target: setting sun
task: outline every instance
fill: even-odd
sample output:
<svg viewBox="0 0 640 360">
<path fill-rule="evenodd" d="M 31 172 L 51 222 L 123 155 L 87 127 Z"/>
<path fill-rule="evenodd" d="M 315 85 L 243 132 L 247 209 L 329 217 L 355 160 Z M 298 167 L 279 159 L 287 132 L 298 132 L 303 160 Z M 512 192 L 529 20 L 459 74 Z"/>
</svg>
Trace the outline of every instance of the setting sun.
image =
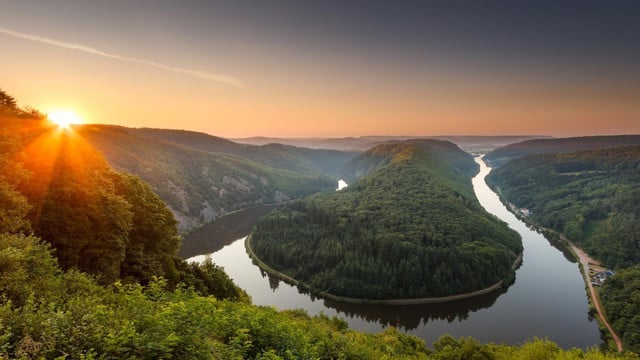
<svg viewBox="0 0 640 360">
<path fill-rule="evenodd" d="M 51 111 L 47 116 L 49 120 L 61 128 L 68 128 L 70 125 L 83 123 L 81 119 L 78 115 L 71 111 L 67 110 L 58 110 L 54 111 Z"/>
</svg>

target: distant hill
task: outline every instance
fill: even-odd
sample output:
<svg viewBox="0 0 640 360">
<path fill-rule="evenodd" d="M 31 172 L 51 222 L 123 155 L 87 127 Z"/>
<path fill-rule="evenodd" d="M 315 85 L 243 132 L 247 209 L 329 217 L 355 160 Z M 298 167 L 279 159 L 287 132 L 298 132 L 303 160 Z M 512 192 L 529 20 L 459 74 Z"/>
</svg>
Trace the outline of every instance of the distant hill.
<svg viewBox="0 0 640 360">
<path fill-rule="evenodd" d="M 534 139 L 504 146 L 496 149 L 486 155 L 484 159 L 486 161 L 494 167 L 500 166 L 511 160 L 531 154 L 562 153 L 566 153 L 579 151 L 635 145 L 640 145 L 640 135 L 619 135 L 615 136 L 599 136 L 577 137 L 554 139 Z"/>
<path fill-rule="evenodd" d="M 137 175 L 149 183 L 152 187 L 169 206 L 179 223 L 179 227 L 182 232 L 188 231 L 231 211 L 259 204 L 278 202 L 301 197 L 320 191 L 333 190 L 338 179 L 330 174 L 324 175 L 322 167 L 329 168 L 351 158 L 353 154 L 334 151 L 317 151 L 289 147 L 281 148 L 277 146 L 259 147 L 236 144 L 227 140 L 200 133 L 170 130 L 135 129 L 102 125 L 85 125 L 74 128 L 84 139 L 102 152 L 112 166 Z M 260 153 L 264 147 L 266 153 L 261 157 L 255 156 L 256 160 L 273 165 L 273 167 L 248 159 L 251 154 Z M 239 156 L 244 151 L 247 157 Z"/>
<path fill-rule="evenodd" d="M 438 140 L 417 140 L 404 143 L 381 145 L 369 150 L 350 162 L 352 175 L 364 176 L 344 190 L 316 195 L 289 203 L 260 220 L 250 242 L 257 256 L 274 269 L 302 282 L 312 289 L 352 298 L 385 299 L 436 297 L 469 292 L 485 288 L 513 275 L 512 264 L 522 249 L 518 235 L 482 208 L 474 195 L 470 179 L 479 169 L 472 156 L 464 152 L 452 143 Z"/>
<path fill-rule="evenodd" d="M 145 128 L 137 129 L 127 128 L 126 131 L 134 135 L 173 143 L 207 152 L 231 154 L 274 168 L 327 176 L 336 176 L 344 163 L 357 155 L 357 153 L 343 151 L 314 149 L 299 147 L 304 145 L 291 146 L 275 141 L 257 145 L 241 144 L 218 137 L 198 132 L 179 130 L 153 129 Z"/>
<path fill-rule="evenodd" d="M 283 138 L 261 137 L 237 138 L 232 140 L 239 143 L 258 145 L 263 145 L 273 143 L 277 143 L 310 148 L 343 150 L 364 151 L 381 144 L 391 142 L 399 142 L 408 140 L 429 139 L 443 140 L 452 142 L 469 152 L 481 152 L 485 153 L 497 147 L 534 138 L 550 138 L 547 136 L 535 135 L 513 136 L 459 136 L 454 135 L 450 136 L 370 136 L 335 138 Z"/>
</svg>

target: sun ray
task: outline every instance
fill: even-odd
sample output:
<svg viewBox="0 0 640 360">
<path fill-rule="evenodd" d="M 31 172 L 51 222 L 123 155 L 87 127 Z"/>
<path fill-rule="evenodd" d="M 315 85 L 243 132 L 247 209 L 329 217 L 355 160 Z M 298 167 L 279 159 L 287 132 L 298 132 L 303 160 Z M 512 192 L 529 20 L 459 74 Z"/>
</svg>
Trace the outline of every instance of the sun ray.
<svg viewBox="0 0 640 360">
<path fill-rule="evenodd" d="M 72 111 L 68 110 L 53 110 L 47 114 L 47 118 L 53 123 L 57 125 L 60 128 L 64 129 L 68 129 L 71 125 L 80 124 L 84 122 L 82 120 L 78 115 Z"/>
</svg>

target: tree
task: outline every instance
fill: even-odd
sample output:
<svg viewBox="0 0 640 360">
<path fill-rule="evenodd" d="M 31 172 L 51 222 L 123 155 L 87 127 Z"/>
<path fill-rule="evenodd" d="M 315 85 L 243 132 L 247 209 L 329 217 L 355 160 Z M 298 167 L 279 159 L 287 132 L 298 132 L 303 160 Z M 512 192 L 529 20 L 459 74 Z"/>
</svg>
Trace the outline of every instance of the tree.
<svg viewBox="0 0 640 360">
<path fill-rule="evenodd" d="M 155 276 L 164 276 L 170 278 L 176 278 L 174 260 L 180 245 L 180 239 L 176 227 L 177 223 L 173 215 L 162 200 L 153 191 L 150 186 L 135 176 L 121 173 L 114 175 L 116 193 L 125 198 L 129 204 L 132 215 L 132 225 L 128 235 L 125 252 L 125 258 L 120 267 L 120 276 L 124 278 L 130 277 L 146 284 Z"/>
<path fill-rule="evenodd" d="M 18 111 L 18 109 L 17 104 L 15 98 L 11 96 L 5 92 L 1 89 L 0 90 L 0 111 L 8 113 Z"/>
</svg>

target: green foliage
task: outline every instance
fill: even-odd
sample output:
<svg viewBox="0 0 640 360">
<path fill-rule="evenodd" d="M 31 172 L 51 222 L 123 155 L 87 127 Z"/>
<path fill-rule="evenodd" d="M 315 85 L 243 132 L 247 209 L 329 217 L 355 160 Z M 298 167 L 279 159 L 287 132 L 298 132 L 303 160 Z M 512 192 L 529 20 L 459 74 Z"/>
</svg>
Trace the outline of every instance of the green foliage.
<svg viewBox="0 0 640 360">
<path fill-rule="evenodd" d="M 32 301 L 52 297 L 60 285 L 59 277 L 61 273 L 56 260 L 51 255 L 50 247 L 37 238 L 18 235 L 0 234 L 0 293 L 4 302 L 9 301 L 13 304 L 19 306 L 24 305 L 28 300 Z"/>
<path fill-rule="evenodd" d="M 252 301 L 245 291 L 237 287 L 226 273 L 222 267 L 216 265 L 208 258 L 203 264 L 189 263 L 180 259 L 175 259 L 176 274 L 170 279 L 170 284 L 172 288 L 183 286 L 193 289 L 200 294 L 205 295 L 213 295 L 219 299 L 228 299 L 234 301 L 249 303 Z"/>
<path fill-rule="evenodd" d="M 135 176 L 124 174 L 118 174 L 115 178 L 116 193 L 124 197 L 131 206 L 132 218 L 132 225 L 129 231 L 125 251 L 125 257 L 120 266 L 120 278 L 130 277 L 145 284 L 154 276 L 162 275 L 168 277 L 175 273 L 174 258 L 177 253 L 180 243 L 179 236 L 177 232 L 175 219 L 166 206 L 148 185 Z"/>
<path fill-rule="evenodd" d="M 0 170 L 0 211 L 0 233 L 29 233 L 31 230 L 30 222 L 25 218 L 30 209 L 27 199 L 21 193 L 17 191 L 16 186 L 23 183 L 28 178 L 28 174 L 23 166 L 24 154 L 20 152 L 20 145 L 17 137 L 0 122 Z M 0 90 L 0 102 L 3 93 Z"/>
<path fill-rule="evenodd" d="M 611 278 L 605 282 L 599 295 L 603 301 L 608 319 L 612 325 L 621 337 L 627 349 L 640 353 L 640 264 L 635 266 L 619 271 Z"/>
<path fill-rule="evenodd" d="M 246 358 L 304 359 L 317 358 L 426 358 L 427 350 L 420 340 L 392 329 L 377 335 L 367 335 L 346 330 L 342 322 L 322 316 L 311 318 L 301 311 L 278 312 L 271 308 L 258 307 L 240 302 L 219 301 L 212 297 L 204 297 L 185 289 L 168 291 L 164 281 L 151 281 L 148 286 L 115 284 L 105 287 L 97 285 L 91 278 L 76 272 L 62 273 L 57 267 L 46 246 L 35 239 L 16 235 L 0 236 L 0 282 L 3 299 L 0 303 L 0 355 L 31 358 L 81 357 L 104 358 L 213 358 L 221 359 Z"/>
<path fill-rule="evenodd" d="M 620 148 L 604 149 L 565 154 L 536 155 L 514 160 L 495 170 L 487 178 L 488 183 L 508 201 L 520 208 L 527 208 L 532 211 L 529 220 L 538 225 L 556 230 L 576 242 L 590 254 L 603 261 L 607 267 L 617 269 L 633 267 L 625 271 L 621 271 L 612 278 L 606 281 L 601 293 L 607 316 L 615 330 L 622 335 L 624 346 L 635 351 L 640 351 L 640 304 L 637 300 L 640 295 L 640 269 L 637 265 L 640 261 L 640 176 L 640 145 Z"/>
<path fill-rule="evenodd" d="M 432 140 L 376 147 L 354 162 L 359 169 L 367 169 L 372 173 L 343 191 L 318 195 L 288 204 L 260 220 L 251 240 L 254 251 L 269 266 L 309 285 L 313 289 L 349 297 L 375 299 L 408 298 L 443 296 L 473 291 L 490 286 L 507 277 L 512 271 L 512 264 L 522 249 L 518 236 L 504 224 L 484 211 L 475 198 L 469 179 L 478 168 L 471 157 L 450 143 Z M 379 164 L 376 170 L 367 163 Z"/>
<path fill-rule="evenodd" d="M 242 290 L 238 289 L 221 269 L 212 264 L 200 266 L 187 264 L 176 256 L 180 243 L 173 214 L 147 184 L 135 176 L 114 172 L 99 153 L 73 132 L 61 132 L 39 118 L 17 118 L 0 115 L 0 216 L 0 234 L 34 234 L 51 245 L 62 269 L 77 269 L 93 275 L 104 285 L 120 279 L 126 282 L 146 284 L 156 277 L 166 277 L 169 281 L 168 285 L 173 288 L 184 282 L 201 293 L 214 295 L 221 299 L 228 298 L 247 301 L 248 297 Z"/>
<path fill-rule="evenodd" d="M 582 246 L 592 255 L 600 259 L 610 268 L 626 267 L 640 262 L 640 202 L 640 146 L 563 154 L 537 155 L 515 160 L 491 172 L 487 179 L 489 185 L 498 190 L 505 199 L 520 208 L 528 208 L 531 212 L 530 220 L 540 226 L 550 228 L 562 233 Z"/>
<path fill-rule="evenodd" d="M 133 224 L 131 205 L 124 196 L 117 193 L 114 182 L 118 176 L 94 150 L 88 147 L 81 147 L 79 141 L 70 134 L 57 134 L 52 131 L 44 135 L 59 143 L 54 154 L 42 154 L 39 144 L 29 147 L 25 165 L 32 175 L 30 180 L 19 188 L 27 197 L 32 207 L 29 217 L 35 233 L 54 247 L 61 266 L 65 269 L 74 268 L 99 276 L 104 283 L 110 283 L 119 277 L 121 265 L 125 259 L 125 252 Z"/>
<path fill-rule="evenodd" d="M 183 289 L 168 291 L 164 280 L 152 281 L 147 286 L 115 284 L 106 287 L 100 286 L 91 278 L 79 272 L 60 272 L 46 246 L 36 239 L 18 235 L 0 236 L 0 281 L 3 297 L 0 301 L 0 356 L 11 358 L 111 359 L 116 358 L 146 359 L 165 358 L 190 359 L 497 359 L 639 359 L 633 354 L 605 354 L 595 350 L 584 352 L 576 349 L 565 351 L 549 341 L 536 340 L 517 346 L 482 344 L 467 338 L 458 340 L 445 336 L 435 342 L 431 351 L 419 338 L 404 334 L 392 327 L 378 334 L 368 334 L 349 330 L 343 321 L 322 315 L 311 317 L 301 310 L 279 311 L 269 307 L 260 307 L 240 302 L 222 301 Z"/>
</svg>

